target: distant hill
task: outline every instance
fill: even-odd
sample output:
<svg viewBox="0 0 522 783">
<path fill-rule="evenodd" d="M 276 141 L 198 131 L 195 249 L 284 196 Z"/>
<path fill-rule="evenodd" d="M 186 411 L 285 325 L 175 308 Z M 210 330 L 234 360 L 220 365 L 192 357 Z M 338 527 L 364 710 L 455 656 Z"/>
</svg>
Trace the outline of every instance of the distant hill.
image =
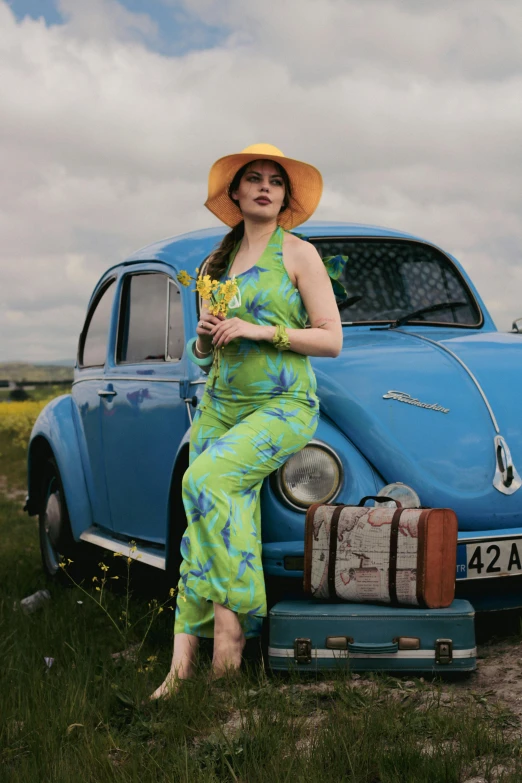
<svg viewBox="0 0 522 783">
<path fill-rule="evenodd" d="M 73 357 L 68 359 L 54 360 L 51 362 L 33 362 L 32 364 L 37 367 L 46 366 L 61 366 L 74 368 L 76 361 Z"/>
<path fill-rule="evenodd" d="M 73 379 L 74 360 L 70 366 L 64 366 L 61 362 L 56 364 L 34 364 L 18 362 L 0 362 L 0 380 L 6 380 L 18 382 L 52 381 L 64 381 Z"/>
</svg>

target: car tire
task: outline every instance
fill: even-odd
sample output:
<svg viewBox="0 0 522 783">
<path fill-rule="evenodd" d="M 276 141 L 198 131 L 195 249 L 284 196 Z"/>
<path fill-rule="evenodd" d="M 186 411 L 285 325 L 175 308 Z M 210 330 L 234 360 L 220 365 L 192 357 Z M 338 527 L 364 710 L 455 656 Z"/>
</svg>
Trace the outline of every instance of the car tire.
<svg viewBox="0 0 522 783">
<path fill-rule="evenodd" d="M 85 576 L 90 564 L 85 545 L 77 543 L 74 539 L 71 528 L 63 486 L 59 470 L 54 458 L 50 457 L 46 460 L 41 492 L 41 501 L 39 515 L 39 541 L 43 570 L 50 581 L 66 585 L 72 585 L 72 580 L 77 582 Z M 65 569 L 59 565 L 63 560 L 66 564 Z"/>
</svg>

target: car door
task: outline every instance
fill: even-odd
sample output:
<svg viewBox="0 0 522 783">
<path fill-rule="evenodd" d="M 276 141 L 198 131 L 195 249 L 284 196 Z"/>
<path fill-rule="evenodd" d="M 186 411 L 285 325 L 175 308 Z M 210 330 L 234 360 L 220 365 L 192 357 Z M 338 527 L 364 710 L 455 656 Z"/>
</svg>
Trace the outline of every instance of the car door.
<svg viewBox="0 0 522 783">
<path fill-rule="evenodd" d="M 102 437 L 101 416 L 105 390 L 104 372 L 110 336 L 116 286 L 116 278 L 112 277 L 103 282 L 88 311 L 84 327 L 80 336 L 78 355 L 78 364 L 72 389 L 73 413 L 79 433 L 80 450 L 86 484 L 91 504 L 94 524 L 109 530 L 112 526 L 108 499 Z"/>
<path fill-rule="evenodd" d="M 103 400 L 102 433 L 109 501 L 114 531 L 126 537 L 164 544 L 167 530 L 170 484 L 178 446 L 189 425 L 184 393 L 187 377 L 186 360 L 183 356 L 184 334 L 182 297 L 178 286 L 161 264 L 149 264 L 127 272 L 120 281 L 120 300 L 117 341 L 106 377 L 107 389 L 114 393 Z"/>
</svg>

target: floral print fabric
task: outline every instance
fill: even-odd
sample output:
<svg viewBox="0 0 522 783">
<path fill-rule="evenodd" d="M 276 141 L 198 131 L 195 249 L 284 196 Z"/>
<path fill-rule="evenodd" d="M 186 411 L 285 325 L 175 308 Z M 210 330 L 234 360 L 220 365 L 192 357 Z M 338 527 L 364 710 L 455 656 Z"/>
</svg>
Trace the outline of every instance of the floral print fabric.
<svg viewBox="0 0 522 783">
<path fill-rule="evenodd" d="M 188 524 L 181 545 L 182 562 L 178 590 L 175 631 L 213 637 L 213 601 L 237 612 L 246 637 L 258 635 L 267 609 L 262 565 L 259 493 L 264 479 L 309 442 L 317 428 L 319 408 L 315 378 L 308 357 L 289 351 L 280 352 L 270 343 L 239 339 L 225 346 L 216 378 L 212 369 L 193 422 L 190 445 L 190 466 L 183 479 L 183 498 Z M 239 306 L 229 311 L 229 317 L 236 316 L 253 323 L 303 328 L 308 318 L 300 296 L 287 274 L 282 257 L 283 230 L 278 226 L 257 264 L 236 278 L 239 288 Z M 230 265 L 237 251 L 237 247 L 231 255 Z"/>
</svg>

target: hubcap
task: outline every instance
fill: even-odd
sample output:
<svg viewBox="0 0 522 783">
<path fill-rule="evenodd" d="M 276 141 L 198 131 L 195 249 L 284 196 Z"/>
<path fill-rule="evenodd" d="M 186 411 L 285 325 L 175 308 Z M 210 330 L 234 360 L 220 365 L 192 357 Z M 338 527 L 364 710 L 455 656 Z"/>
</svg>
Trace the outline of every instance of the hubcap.
<svg viewBox="0 0 522 783">
<path fill-rule="evenodd" d="M 58 544 L 62 530 L 62 516 L 60 498 L 59 492 L 56 490 L 50 494 L 47 501 L 44 520 L 45 542 L 46 553 L 50 567 L 55 571 L 59 569 L 60 556 L 58 550 Z"/>
</svg>

